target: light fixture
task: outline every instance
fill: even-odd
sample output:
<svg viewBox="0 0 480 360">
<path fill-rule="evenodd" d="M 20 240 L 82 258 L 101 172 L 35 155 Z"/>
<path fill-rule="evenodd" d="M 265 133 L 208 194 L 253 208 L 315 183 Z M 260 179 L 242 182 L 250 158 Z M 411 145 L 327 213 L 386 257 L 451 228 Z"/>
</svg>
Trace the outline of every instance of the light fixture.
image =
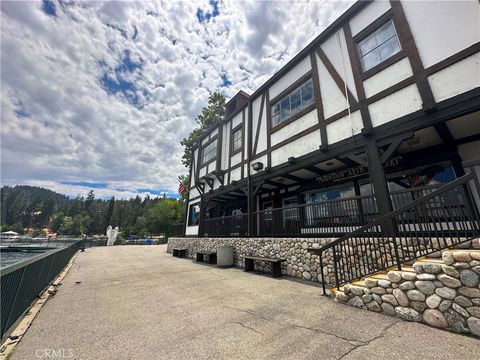
<svg viewBox="0 0 480 360">
<path fill-rule="evenodd" d="M 295 163 L 295 159 L 296 161 L 295 157 L 289 157 L 288 159 L 288 163 L 292 164 Z"/>
<path fill-rule="evenodd" d="M 262 170 L 264 165 L 263 164 L 262 162 L 256 162 L 251 165 L 253 170 L 258 171 Z"/>
</svg>

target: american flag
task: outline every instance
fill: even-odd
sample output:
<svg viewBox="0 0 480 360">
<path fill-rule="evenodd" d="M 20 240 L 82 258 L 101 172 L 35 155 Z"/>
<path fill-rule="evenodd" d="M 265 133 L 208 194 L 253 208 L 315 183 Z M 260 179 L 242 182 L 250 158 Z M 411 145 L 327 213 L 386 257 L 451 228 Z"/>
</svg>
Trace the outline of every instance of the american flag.
<svg viewBox="0 0 480 360">
<path fill-rule="evenodd" d="M 185 194 L 186 189 L 185 185 L 182 183 L 179 184 L 178 192 L 181 196 L 184 192 Z"/>
</svg>

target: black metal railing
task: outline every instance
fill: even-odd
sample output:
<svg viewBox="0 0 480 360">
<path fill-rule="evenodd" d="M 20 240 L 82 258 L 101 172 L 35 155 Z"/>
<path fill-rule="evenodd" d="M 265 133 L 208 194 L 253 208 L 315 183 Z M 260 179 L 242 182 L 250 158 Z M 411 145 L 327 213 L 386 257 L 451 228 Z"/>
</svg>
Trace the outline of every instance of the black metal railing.
<svg viewBox="0 0 480 360">
<path fill-rule="evenodd" d="M 474 185 L 479 182 L 472 170 L 471 172 L 418 198 L 403 206 L 343 236 L 319 250 L 320 259 L 325 251 L 329 251 L 333 259 L 336 287 L 374 273 L 394 267 L 400 269 L 403 264 L 443 249 L 451 247 L 470 240 L 480 234 L 480 221 L 477 207 L 471 189 L 479 189 Z M 322 281 L 325 287 L 324 275 L 322 271 Z"/>
<path fill-rule="evenodd" d="M 49 251 L 33 257 L 22 262 L 0 269 L 0 276 L 1 294 L 0 305 L 1 323 L 0 334 L 2 339 L 7 332 L 17 320 L 29 307 L 33 301 L 61 271 L 67 264 L 71 257 L 82 247 L 80 240 L 68 246 Z"/>
<path fill-rule="evenodd" d="M 313 236 L 338 236 L 352 231 L 358 228 L 376 216 L 377 212 L 374 196 L 359 196 L 344 199 L 330 200 L 309 204 L 305 204 L 259 211 L 254 213 L 254 235 L 259 236 L 285 237 L 292 236 L 312 237 Z"/>
<path fill-rule="evenodd" d="M 333 200 L 327 200 L 316 203 L 296 205 L 258 211 L 254 212 L 253 220 L 253 231 L 252 236 L 263 237 L 335 237 L 347 234 L 379 217 L 375 196 L 371 195 L 358 196 Z M 248 214 L 242 214 L 203 219 L 203 236 L 220 237 L 247 236 L 248 232 Z M 394 210 L 399 208 L 437 189 L 440 185 L 427 186 L 390 192 L 392 204 Z"/>
<path fill-rule="evenodd" d="M 244 236 L 248 235 L 248 214 L 237 214 L 233 215 L 215 218 L 205 219 L 203 222 L 203 236 L 216 237 Z"/>
<path fill-rule="evenodd" d="M 180 224 L 173 224 L 171 228 L 171 233 L 168 235 L 171 236 L 181 237 L 185 235 L 185 225 L 182 223 L 178 223 Z"/>
</svg>

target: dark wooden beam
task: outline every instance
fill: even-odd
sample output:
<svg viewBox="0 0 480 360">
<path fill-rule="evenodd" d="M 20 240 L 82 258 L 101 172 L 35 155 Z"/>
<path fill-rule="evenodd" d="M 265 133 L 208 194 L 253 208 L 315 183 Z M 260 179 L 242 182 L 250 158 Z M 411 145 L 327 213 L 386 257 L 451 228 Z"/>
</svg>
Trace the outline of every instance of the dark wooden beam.
<svg viewBox="0 0 480 360">
<path fill-rule="evenodd" d="M 393 140 L 388 147 L 382 154 L 380 158 L 381 164 L 385 163 L 398 148 L 402 143 L 405 140 L 410 138 L 414 136 L 414 135 L 413 131 L 412 133 L 403 134 L 393 139 Z"/>
<path fill-rule="evenodd" d="M 296 176 L 289 174 L 285 174 L 281 176 L 283 177 L 290 180 L 297 182 L 302 182 L 306 180 L 306 179 Z"/>
<path fill-rule="evenodd" d="M 335 68 L 319 45 L 316 49 L 317 54 L 323 63 L 330 75 L 333 79 L 339 89 L 346 98 L 348 98 L 348 102 L 350 106 L 355 106 L 359 104 L 349 89 L 345 86 L 345 82 L 338 73 Z"/>
<path fill-rule="evenodd" d="M 310 166 L 306 166 L 303 168 L 309 171 L 318 175 L 323 175 L 327 173 L 329 173 L 328 172 L 318 168 L 312 165 L 308 165 Z"/>
<path fill-rule="evenodd" d="M 425 74 L 425 70 L 423 65 L 410 28 L 401 3 L 400 1 L 390 0 L 391 8 L 397 31 L 403 49 L 407 55 L 415 77 L 417 85 L 423 104 L 423 108 L 427 113 L 435 109 L 435 102 L 433 94 Z"/>
</svg>

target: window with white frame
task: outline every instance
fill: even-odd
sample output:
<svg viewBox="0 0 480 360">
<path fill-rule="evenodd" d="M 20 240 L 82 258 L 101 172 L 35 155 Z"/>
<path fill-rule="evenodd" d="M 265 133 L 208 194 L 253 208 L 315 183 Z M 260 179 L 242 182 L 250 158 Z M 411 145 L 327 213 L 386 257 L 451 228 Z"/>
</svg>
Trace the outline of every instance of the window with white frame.
<svg viewBox="0 0 480 360">
<path fill-rule="evenodd" d="M 271 109 L 272 115 L 272 128 L 280 124 L 294 115 L 298 113 L 310 105 L 314 103 L 313 88 L 313 82 L 311 78 L 277 102 L 273 105 Z"/>
<path fill-rule="evenodd" d="M 233 130 L 232 137 L 232 152 L 235 152 L 241 149 L 243 144 L 243 131 L 242 127 L 238 127 L 238 128 Z"/>
<path fill-rule="evenodd" d="M 201 160 L 202 165 L 205 164 L 216 157 L 217 147 L 217 141 L 216 139 L 210 143 L 204 147 L 203 147 Z"/>
<path fill-rule="evenodd" d="M 362 70 L 364 72 L 374 67 L 399 52 L 401 48 L 392 18 L 388 21 L 357 44 Z"/>
</svg>

